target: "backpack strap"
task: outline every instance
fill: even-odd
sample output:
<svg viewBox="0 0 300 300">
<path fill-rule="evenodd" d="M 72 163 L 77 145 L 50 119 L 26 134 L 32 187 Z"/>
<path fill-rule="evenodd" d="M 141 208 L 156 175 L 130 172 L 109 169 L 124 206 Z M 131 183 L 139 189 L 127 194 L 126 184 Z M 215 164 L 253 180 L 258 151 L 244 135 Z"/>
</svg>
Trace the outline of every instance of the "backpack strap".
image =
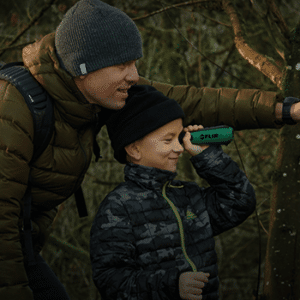
<svg viewBox="0 0 300 300">
<path fill-rule="evenodd" d="M 17 88 L 24 98 L 26 103 L 32 114 L 34 126 L 34 138 L 33 142 L 34 146 L 34 154 L 31 163 L 37 159 L 49 144 L 54 128 L 54 117 L 52 100 L 48 93 L 38 84 L 27 69 L 19 65 L 6 65 L 0 70 L 0 79 L 3 79 L 9 82 Z"/>
<path fill-rule="evenodd" d="M 23 97 L 32 114 L 34 127 L 34 137 L 33 141 L 34 147 L 34 151 L 32 159 L 29 164 L 31 164 L 39 157 L 49 144 L 54 128 L 54 116 L 52 99 L 48 93 L 41 87 L 26 68 L 24 68 L 22 62 L 16 62 L 5 64 L 0 61 L 0 79 L 6 80 L 16 87 Z M 31 214 L 31 191 L 32 179 L 29 173 L 28 186 L 23 199 L 24 201 L 23 226 L 25 248 L 27 256 L 28 264 L 32 265 L 36 264 L 33 248 L 31 232 L 32 231 Z M 75 197 L 78 211 L 80 217 L 87 216 L 87 211 L 81 186 L 75 193 Z"/>
</svg>

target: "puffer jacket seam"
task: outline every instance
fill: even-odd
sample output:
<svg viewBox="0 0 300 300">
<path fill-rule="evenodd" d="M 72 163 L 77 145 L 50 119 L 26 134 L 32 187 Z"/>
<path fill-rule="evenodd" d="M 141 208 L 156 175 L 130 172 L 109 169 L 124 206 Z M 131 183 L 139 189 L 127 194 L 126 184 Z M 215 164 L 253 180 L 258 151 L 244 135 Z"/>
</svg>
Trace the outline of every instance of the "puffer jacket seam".
<svg viewBox="0 0 300 300">
<path fill-rule="evenodd" d="M 14 151 L 12 151 L 8 152 L 14 155 L 14 156 L 25 162 L 30 163 L 26 160 L 27 159 L 16 152 Z M 0 151 L 6 152 L 7 147 L 5 144 L 4 147 L 1 147 L 0 145 Z"/>
<path fill-rule="evenodd" d="M 75 148 L 73 147 L 74 148 L 69 148 L 61 146 L 51 144 L 52 147 L 55 148 L 61 149 L 70 150 L 77 151 L 73 149 Z"/>
<path fill-rule="evenodd" d="M 36 169 L 34 170 L 42 171 L 46 173 L 53 174 L 65 175 L 73 177 L 77 177 L 76 175 L 72 174 L 65 173 L 61 173 L 57 171 L 50 171 L 43 168 L 31 167 L 31 169 Z"/>
<path fill-rule="evenodd" d="M 24 130 L 25 129 L 21 127 L 18 122 L 13 122 L 13 120 L 8 118 L 2 117 L 0 117 L 0 119 L 10 123 L 22 130 L 23 133 L 27 135 L 29 135 L 29 134 L 28 132 Z M 16 101 L 12 101 L 10 102 L 14 102 Z"/>
<path fill-rule="evenodd" d="M 5 89 L 4 94 L 2 98 L 3 100 L 4 98 L 5 102 L 16 102 L 15 100 L 11 100 L 9 99 L 11 98 L 7 97 L 8 89 L 10 86 L 19 94 L 21 100 L 22 99 L 23 99 L 25 103 L 25 101 L 22 95 L 16 87 L 9 82 L 5 80 L 0 80 L 7 83 L 5 88 L 5 84 L 4 83 L 3 89 Z M 30 136 L 29 132 L 28 132 L 17 123 L 19 122 L 14 122 L 22 131 L 22 132 L 30 137 L 31 141 L 33 141 L 33 137 Z M 9 122 L 13 123 L 12 119 L 8 119 L 3 117 L 0 117 L 1 120 L 5 120 Z M 29 108 L 28 109 L 30 112 Z M 1 100 L 0 102 L 1 104 Z"/>
</svg>

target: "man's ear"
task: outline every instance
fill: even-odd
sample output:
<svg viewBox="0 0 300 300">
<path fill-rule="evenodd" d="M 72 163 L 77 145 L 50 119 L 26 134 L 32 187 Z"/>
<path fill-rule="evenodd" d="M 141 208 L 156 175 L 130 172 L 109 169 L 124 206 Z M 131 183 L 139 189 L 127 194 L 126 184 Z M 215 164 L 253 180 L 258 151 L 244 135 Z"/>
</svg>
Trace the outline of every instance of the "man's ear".
<svg viewBox="0 0 300 300">
<path fill-rule="evenodd" d="M 76 82 L 84 81 L 82 80 L 87 76 L 85 75 L 78 75 L 80 76 L 73 77 L 73 80 Z"/>
<path fill-rule="evenodd" d="M 141 153 L 139 147 L 136 142 L 130 144 L 126 146 L 125 145 L 125 150 L 130 158 L 131 160 L 135 161 L 139 161 L 141 158 Z"/>
</svg>

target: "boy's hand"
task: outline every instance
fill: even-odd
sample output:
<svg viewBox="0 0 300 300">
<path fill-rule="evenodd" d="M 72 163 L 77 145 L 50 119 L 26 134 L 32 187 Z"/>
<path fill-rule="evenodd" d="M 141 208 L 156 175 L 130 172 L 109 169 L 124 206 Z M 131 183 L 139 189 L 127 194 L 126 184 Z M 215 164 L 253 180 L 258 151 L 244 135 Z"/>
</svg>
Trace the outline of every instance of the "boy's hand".
<svg viewBox="0 0 300 300">
<path fill-rule="evenodd" d="M 206 284 L 203 283 L 208 282 L 208 278 L 210 275 L 209 273 L 197 272 L 185 272 L 180 275 L 179 280 L 179 292 L 180 296 L 182 299 L 193 300 L 197 300 L 202 299 L 202 290 L 205 285 Z"/>
<path fill-rule="evenodd" d="M 204 128 L 202 125 L 190 125 L 186 127 L 185 126 L 184 130 L 186 133 L 183 139 L 183 142 L 185 150 L 191 155 L 194 156 L 200 153 L 204 150 L 210 146 L 208 145 L 193 145 L 190 140 L 191 134 L 190 136 L 190 132 L 197 131 Z"/>
</svg>

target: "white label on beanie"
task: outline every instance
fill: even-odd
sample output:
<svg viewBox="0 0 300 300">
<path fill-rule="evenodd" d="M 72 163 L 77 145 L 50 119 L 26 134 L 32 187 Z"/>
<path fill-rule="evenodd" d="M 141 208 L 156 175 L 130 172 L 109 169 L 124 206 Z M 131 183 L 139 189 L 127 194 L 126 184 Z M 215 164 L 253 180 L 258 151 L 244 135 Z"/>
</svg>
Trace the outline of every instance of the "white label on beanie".
<svg viewBox="0 0 300 300">
<path fill-rule="evenodd" d="M 80 65 L 80 70 L 81 68 L 82 75 L 87 74 L 86 65 L 85 63 L 84 63 Z"/>
</svg>

